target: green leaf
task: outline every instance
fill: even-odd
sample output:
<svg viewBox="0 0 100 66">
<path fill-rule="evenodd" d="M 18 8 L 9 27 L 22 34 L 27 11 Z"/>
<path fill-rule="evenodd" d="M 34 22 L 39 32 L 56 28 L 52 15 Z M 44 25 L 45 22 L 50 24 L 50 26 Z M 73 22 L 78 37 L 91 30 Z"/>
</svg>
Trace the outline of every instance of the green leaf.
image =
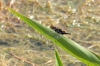
<svg viewBox="0 0 100 66">
<path fill-rule="evenodd" d="M 53 42 L 55 42 L 55 44 L 59 46 L 65 50 L 65 51 L 69 52 L 69 53 L 77 58 L 86 64 L 86 65 L 91 66 L 100 66 L 100 61 L 97 56 L 96 56 L 91 52 L 86 49 L 75 42 L 66 37 L 65 37 L 61 35 L 60 35 L 52 30 L 48 28 L 47 27 L 42 25 L 35 21 L 28 18 L 23 15 L 22 15 L 10 8 L 7 9 L 17 16 L 27 24 L 32 27 L 32 28 L 36 30 L 48 38 Z"/>
<path fill-rule="evenodd" d="M 56 49 L 55 51 L 56 59 L 56 66 L 63 66 L 62 62 L 58 53 Z"/>
<path fill-rule="evenodd" d="M 91 52 L 97 57 L 100 61 L 100 55 L 95 54 L 97 53 Z"/>
</svg>

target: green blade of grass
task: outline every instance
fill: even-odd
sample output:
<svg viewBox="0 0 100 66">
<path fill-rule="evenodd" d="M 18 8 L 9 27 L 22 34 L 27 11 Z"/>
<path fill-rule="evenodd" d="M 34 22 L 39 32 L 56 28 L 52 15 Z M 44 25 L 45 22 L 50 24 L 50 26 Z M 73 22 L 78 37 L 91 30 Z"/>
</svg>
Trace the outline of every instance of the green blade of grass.
<svg viewBox="0 0 100 66">
<path fill-rule="evenodd" d="M 58 53 L 56 49 L 55 51 L 56 59 L 56 66 L 63 66 L 62 62 Z"/>
<path fill-rule="evenodd" d="M 100 55 L 95 54 L 97 53 L 91 52 L 97 57 L 100 61 Z"/>
<path fill-rule="evenodd" d="M 60 46 L 62 48 L 66 51 L 68 52 L 83 62 L 87 65 L 92 66 L 100 66 L 100 61 L 94 54 L 87 50 L 86 49 L 75 42 L 61 35 L 60 35 L 52 30 L 42 25 L 37 22 L 30 19 L 24 16 L 13 10 L 9 8 L 7 9 L 9 10 L 14 14 L 19 17 L 19 18 L 25 22 L 34 29 L 38 31 L 45 36 L 51 40 L 56 43 L 56 45 Z"/>
</svg>

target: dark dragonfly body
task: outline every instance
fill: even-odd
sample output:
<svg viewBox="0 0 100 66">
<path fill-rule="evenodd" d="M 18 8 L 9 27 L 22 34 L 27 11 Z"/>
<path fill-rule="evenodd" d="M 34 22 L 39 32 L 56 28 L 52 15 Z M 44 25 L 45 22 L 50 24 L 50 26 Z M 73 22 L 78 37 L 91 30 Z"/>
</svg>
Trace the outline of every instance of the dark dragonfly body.
<svg viewBox="0 0 100 66">
<path fill-rule="evenodd" d="M 63 30 L 53 26 L 49 27 L 56 32 L 63 35 L 64 34 L 70 34 L 72 33 L 68 33 L 64 31 Z"/>
</svg>

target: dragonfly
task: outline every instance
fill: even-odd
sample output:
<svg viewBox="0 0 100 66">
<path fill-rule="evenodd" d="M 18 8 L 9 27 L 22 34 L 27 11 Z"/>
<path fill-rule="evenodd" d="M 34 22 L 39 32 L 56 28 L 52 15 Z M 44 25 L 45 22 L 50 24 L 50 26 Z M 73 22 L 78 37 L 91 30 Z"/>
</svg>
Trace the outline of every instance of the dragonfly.
<svg viewBox="0 0 100 66">
<path fill-rule="evenodd" d="M 52 25 L 51 27 L 50 25 L 50 28 L 59 34 L 65 35 L 63 34 L 69 34 L 70 35 L 72 33 L 69 33 L 63 30 Z"/>
</svg>

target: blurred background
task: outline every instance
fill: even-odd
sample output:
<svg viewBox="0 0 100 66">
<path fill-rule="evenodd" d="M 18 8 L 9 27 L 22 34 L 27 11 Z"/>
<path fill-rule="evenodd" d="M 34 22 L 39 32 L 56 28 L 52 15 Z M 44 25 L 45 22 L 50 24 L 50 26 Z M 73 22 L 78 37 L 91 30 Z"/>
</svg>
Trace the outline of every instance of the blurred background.
<svg viewBox="0 0 100 66">
<path fill-rule="evenodd" d="M 35 20 L 40 23 L 48 27 L 52 25 L 56 27 L 60 28 L 67 32 L 69 32 L 72 34 L 70 35 L 63 35 L 73 40 L 83 46 L 87 49 L 98 54 L 100 54 L 100 28 L 100 0 L 0 0 L 0 42 L 0 66 L 42 66 L 55 66 L 55 57 L 54 50 L 55 48 L 59 50 L 58 51 L 65 66 L 87 66 L 60 48 L 58 47 L 48 39 L 30 27 L 18 18 L 9 12 L 6 7 L 9 7 L 22 14 L 30 18 L 31 19 Z"/>
</svg>

